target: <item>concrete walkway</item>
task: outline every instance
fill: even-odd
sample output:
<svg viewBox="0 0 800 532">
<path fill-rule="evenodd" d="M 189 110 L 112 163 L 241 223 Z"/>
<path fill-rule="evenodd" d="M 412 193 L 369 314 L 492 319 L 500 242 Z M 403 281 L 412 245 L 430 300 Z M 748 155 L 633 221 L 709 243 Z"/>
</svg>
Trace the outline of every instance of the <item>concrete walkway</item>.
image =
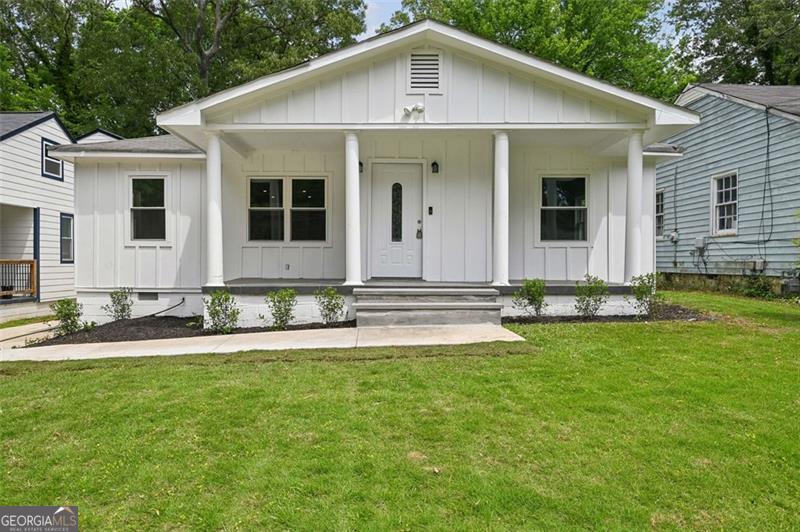
<svg viewBox="0 0 800 532">
<path fill-rule="evenodd" d="M 25 341 L 29 339 L 34 340 L 51 336 L 51 331 L 57 324 L 57 320 L 49 323 L 41 322 L 0 329 L 0 351 L 16 347 L 24 347 Z"/>
<path fill-rule="evenodd" d="M 521 337 L 499 325 L 482 324 L 476 325 L 413 326 L 403 327 L 371 327 L 270 332 L 124 342 L 62 345 L 11 349 L 0 349 L 0 361 L 51 361 L 96 359 L 120 357 L 164 356 L 211 353 L 216 354 L 255 350 L 274 350 L 395 346 L 448 345 L 498 341 L 523 341 Z"/>
</svg>

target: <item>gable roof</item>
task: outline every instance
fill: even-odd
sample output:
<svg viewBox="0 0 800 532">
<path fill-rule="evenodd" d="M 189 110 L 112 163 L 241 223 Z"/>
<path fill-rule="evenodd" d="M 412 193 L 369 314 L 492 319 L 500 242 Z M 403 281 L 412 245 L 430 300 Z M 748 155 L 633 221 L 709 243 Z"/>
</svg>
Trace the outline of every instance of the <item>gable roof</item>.
<svg viewBox="0 0 800 532">
<path fill-rule="evenodd" d="M 125 138 L 121 136 L 101 128 L 98 128 L 77 137 L 74 140 L 78 142 L 86 138 L 96 134 L 103 134 L 118 140 L 122 140 Z"/>
<path fill-rule="evenodd" d="M 54 118 L 67 137 L 73 140 L 72 136 L 54 112 L 50 111 L 39 111 L 35 112 L 0 112 L 0 141 L 5 140 L 33 127 Z"/>
<path fill-rule="evenodd" d="M 139 156 L 174 156 L 186 158 L 205 158 L 204 152 L 193 145 L 174 135 L 159 135 L 155 136 L 82 144 L 77 143 L 59 146 L 50 150 L 50 154 L 63 158 L 94 156 L 98 157 L 134 155 Z"/>
<path fill-rule="evenodd" d="M 688 103 L 706 94 L 710 93 L 759 106 L 766 109 L 772 109 L 795 116 L 800 118 L 800 86 L 795 85 L 772 86 L 737 84 L 702 83 L 688 86 L 675 101 Z"/>
<path fill-rule="evenodd" d="M 596 93 L 611 99 L 655 110 L 655 124 L 695 125 L 700 118 L 692 111 L 623 89 L 568 68 L 558 65 L 445 24 L 426 19 L 367 39 L 358 43 L 323 55 L 295 66 L 219 92 L 172 109 L 158 115 L 157 122 L 161 127 L 201 125 L 203 111 L 239 98 L 270 90 L 283 85 L 353 64 L 357 61 L 425 39 L 472 53 L 480 57 L 523 70 L 561 84 Z"/>
</svg>

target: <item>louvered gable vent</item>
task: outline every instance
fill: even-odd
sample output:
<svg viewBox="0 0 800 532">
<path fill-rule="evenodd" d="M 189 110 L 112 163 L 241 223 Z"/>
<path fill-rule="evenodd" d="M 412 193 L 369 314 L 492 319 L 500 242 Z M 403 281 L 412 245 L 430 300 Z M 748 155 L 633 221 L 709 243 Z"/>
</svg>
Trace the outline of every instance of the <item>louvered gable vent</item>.
<svg viewBox="0 0 800 532">
<path fill-rule="evenodd" d="M 439 52 L 414 52 L 410 54 L 409 88 L 413 90 L 419 90 L 423 91 L 438 90 L 440 86 L 441 57 Z"/>
</svg>

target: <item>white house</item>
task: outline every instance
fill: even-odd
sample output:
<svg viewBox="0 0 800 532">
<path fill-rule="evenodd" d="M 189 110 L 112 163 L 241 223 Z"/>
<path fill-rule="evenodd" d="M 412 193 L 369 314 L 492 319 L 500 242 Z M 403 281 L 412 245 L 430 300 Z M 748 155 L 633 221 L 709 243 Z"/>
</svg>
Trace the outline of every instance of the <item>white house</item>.
<svg viewBox="0 0 800 532">
<path fill-rule="evenodd" d="M 79 144 L 85 144 L 118 140 L 123 140 L 123 137 L 111 132 L 99 128 L 80 136 L 75 139 L 75 142 Z"/>
<path fill-rule="evenodd" d="M 53 112 L 1 112 L 0 117 L 0 319 L 32 316 L 47 313 L 49 302 L 74 296 L 74 224 L 73 165 L 51 156 L 49 152 L 53 146 L 73 142 L 68 132 Z"/>
<path fill-rule="evenodd" d="M 138 293 L 137 313 L 177 306 L 169 312 L 183 314 L 202 313 L 202 294 L 225 287 L 238 296 L 248 323 L 264 312 L 263 295 L 270 287 L 291 286 L 300 292 L 299 319 L 315 320 L 310 294 L 317 286 L 338 285 L 361 323 L 373 323 L 497 320 L 501 311 L 510 312 L 509 295 L 521 278 L 545 278 L 556 312 L 568 308 L 576 281 L 588 273 L 606 279 L 619 301 L 631 276 L 654 270 L 654 208 L 656 151 L 646 147 L 698 123 L 698 115 L 685 109 L 633 93 L 439 23 L 425 20 L 160 114 L 157 123 L 172 135 L 61 147 L 55 153 L 77 165 L 77 292 L 90 314 L 108 300 L 109 290 L 128 285 Z"/>
</svg>

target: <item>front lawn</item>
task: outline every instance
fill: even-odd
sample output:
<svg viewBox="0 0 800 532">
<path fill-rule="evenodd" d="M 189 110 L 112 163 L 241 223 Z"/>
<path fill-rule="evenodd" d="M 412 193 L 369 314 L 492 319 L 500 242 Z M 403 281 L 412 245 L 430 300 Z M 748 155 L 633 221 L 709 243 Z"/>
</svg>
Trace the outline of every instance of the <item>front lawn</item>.
<svg viewBox="0 0 800 532">
<path fill-rule="evenodd" d="M 524 343 L 425 348 L 387 348 L 47 363 L 0 363 L 0 504 L 78 504 L 82 529 L 381 529 L 634 528 L 703 528 L 800 529 L 800 307 L 710 294 L 672 293 L 673 302 L 714 312 L 715 319 L 691 322 L 508 325 L 528 340 Z"/>
</svg>

